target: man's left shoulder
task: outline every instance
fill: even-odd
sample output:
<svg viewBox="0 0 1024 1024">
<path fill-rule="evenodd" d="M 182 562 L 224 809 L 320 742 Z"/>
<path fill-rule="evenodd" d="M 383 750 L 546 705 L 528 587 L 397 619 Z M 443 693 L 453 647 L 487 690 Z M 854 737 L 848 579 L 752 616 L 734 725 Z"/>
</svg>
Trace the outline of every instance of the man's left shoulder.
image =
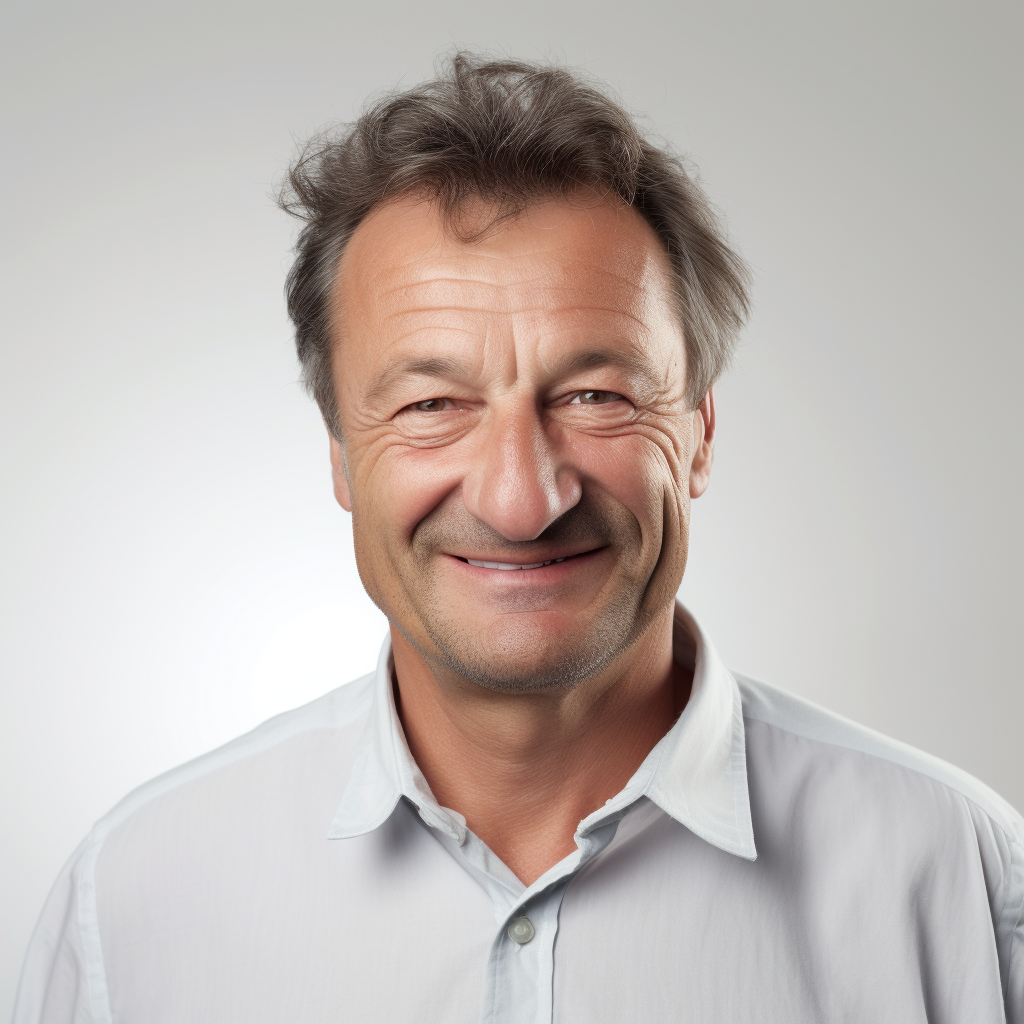
<svg viewBox="0 0 1024 1024">
<path fill-rule="evenodd" d="M 736 674 L 750 744 L 763 748 L 773 744 L 780 748 L 776 756 L 785 757 L 788 752 L 811 768 L 826 784 L 830 776 L 836 796 L 851 784 L 861 798 L 877 788 L 880 799 L 886 790 L 893 799 L 915 800 L 928 790 L 946 791 L 952 802 L 966 805 L 977 825 L 987 821 L 1004 839 L 1024 852 L 1024 819 L 1005 799 L 968 773 L 939 758 L 859 724 L 774 686 Z"/>
<path fill-rule="evenodd" d="M 764 870 L 789 871 L 794 863 L 800 864 L 805 884 L 828 886 L 836 916 L 844 916 L 837 907 L 846 901 L 849 921 L 873 914 L 921 929 L 947 929 L 950 918 L 979 937 L 989 933 L 995 940 L 1004 988 L 1021 982 L 1011 980 L 1013 952 L 1024 940 L 1024 818 L 1004 799 L 971 775 L 944 761 L 764 683 L 736 675 L 743 707 L 749 789 L 758 855 Z"/>
</svg>

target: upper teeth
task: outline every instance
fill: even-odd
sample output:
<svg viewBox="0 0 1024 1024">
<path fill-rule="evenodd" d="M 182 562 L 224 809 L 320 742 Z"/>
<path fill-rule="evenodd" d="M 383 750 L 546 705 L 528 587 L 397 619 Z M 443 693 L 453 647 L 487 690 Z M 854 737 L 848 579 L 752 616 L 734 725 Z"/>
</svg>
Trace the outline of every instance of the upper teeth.
<svg viewBox="0 0 1024 1024">
<path fill-rule="evenodd" d="M 510 570 L 532 569 L 564 561 L 568 556 L 540 562 L 523 564 L 518 564 L 484 561 L 480 561 L 467 558 L 466 561 L 473 566 L 482 567 L 491 569 Z"/>
</svg>

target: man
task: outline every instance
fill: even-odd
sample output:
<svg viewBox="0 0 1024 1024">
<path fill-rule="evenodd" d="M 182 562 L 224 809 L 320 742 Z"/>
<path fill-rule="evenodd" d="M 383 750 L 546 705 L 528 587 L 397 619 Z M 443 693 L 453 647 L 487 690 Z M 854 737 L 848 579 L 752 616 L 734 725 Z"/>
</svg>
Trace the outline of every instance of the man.
<svg viewBox="0 0 1024 1024">
<path fill-rule="evenodd" d="M 351 514 L 361 580 L 392 625 L 377 671 L 141 788 L 98 824 L 58 880 L 29 949 L 16 1022 L 540 1021 L 1024 1022 L 1024 821 L 998 797 L 962 772 L 762 684 L 730 675 L 693 617 L 673 601 L 686 564 L 690 502 L 708 486 L 716 425 L 712 390 L 746 310 L 745 273 L 679 162 L 644 139 L 622 109 L 564 69 L 457 56 L 439 80 L 378 102 L 352 127 L 316 141 L 293 168 L 286 207 L 306 220 L 287 290 L 305 376 L 328 425 L 336 498 Z"/>
</svg>

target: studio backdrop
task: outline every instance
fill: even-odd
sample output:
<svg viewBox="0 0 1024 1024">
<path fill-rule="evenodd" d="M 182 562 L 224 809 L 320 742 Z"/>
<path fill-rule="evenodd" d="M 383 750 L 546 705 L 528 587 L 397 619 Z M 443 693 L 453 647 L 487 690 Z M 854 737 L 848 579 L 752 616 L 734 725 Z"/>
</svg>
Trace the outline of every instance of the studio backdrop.
<svg viewBox="0 0 1024 1024">
<path fill-rule="evenodd" d="M 1018 16 L 1011 3 L 743 3 L 405 3 L 58 3 L 7 5 L 0 64 L 4 111 L 0 531 L 0 807 L 0 1018 L 8 1016 L 24 948 L 50 882 L 91 823 L 135 785 L 371 668 L 387 624 L 361 591 L 351 551 L 349 520 L 332 499 L 325 429 L 301 388 L 281 291 L 295 229 L 270 197 L 299 140 L 327 121 L 350 119 L 373 92 L 421 80 L 454 44 L 527 58 L 552 57 L 591 70 L 692 160 L 755 274 L 755 309 L 733 369 L 718 386 L 718 454 L 709 492 L 695 504 L 690 562 L 681 594 L 734 666 L 958 764 L 1024 808 L 1020 640 L 1021 403 Z"/>
</svg>

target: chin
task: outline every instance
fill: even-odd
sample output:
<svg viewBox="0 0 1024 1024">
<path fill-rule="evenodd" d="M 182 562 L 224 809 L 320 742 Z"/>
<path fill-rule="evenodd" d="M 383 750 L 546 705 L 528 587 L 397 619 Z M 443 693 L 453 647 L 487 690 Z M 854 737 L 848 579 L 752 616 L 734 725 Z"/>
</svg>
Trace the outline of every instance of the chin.
<svg viewBox="0 0 1024 1024">
<path fill-rule="evenodd" d="M 624 609 L 609 609 L 595 621 L 582 623 L 565 613 L 551 612 L 501 615 L 467 628 L 466 624 L 436 624 L 428 630 L 437 654 L 450 671 L 487 689 L 499 692 L 536 692 L 554 689 L 568 689 L 597 674 L 634 642 L 641 632 L 635 614 L 623 614 Z"/>
</svg>

